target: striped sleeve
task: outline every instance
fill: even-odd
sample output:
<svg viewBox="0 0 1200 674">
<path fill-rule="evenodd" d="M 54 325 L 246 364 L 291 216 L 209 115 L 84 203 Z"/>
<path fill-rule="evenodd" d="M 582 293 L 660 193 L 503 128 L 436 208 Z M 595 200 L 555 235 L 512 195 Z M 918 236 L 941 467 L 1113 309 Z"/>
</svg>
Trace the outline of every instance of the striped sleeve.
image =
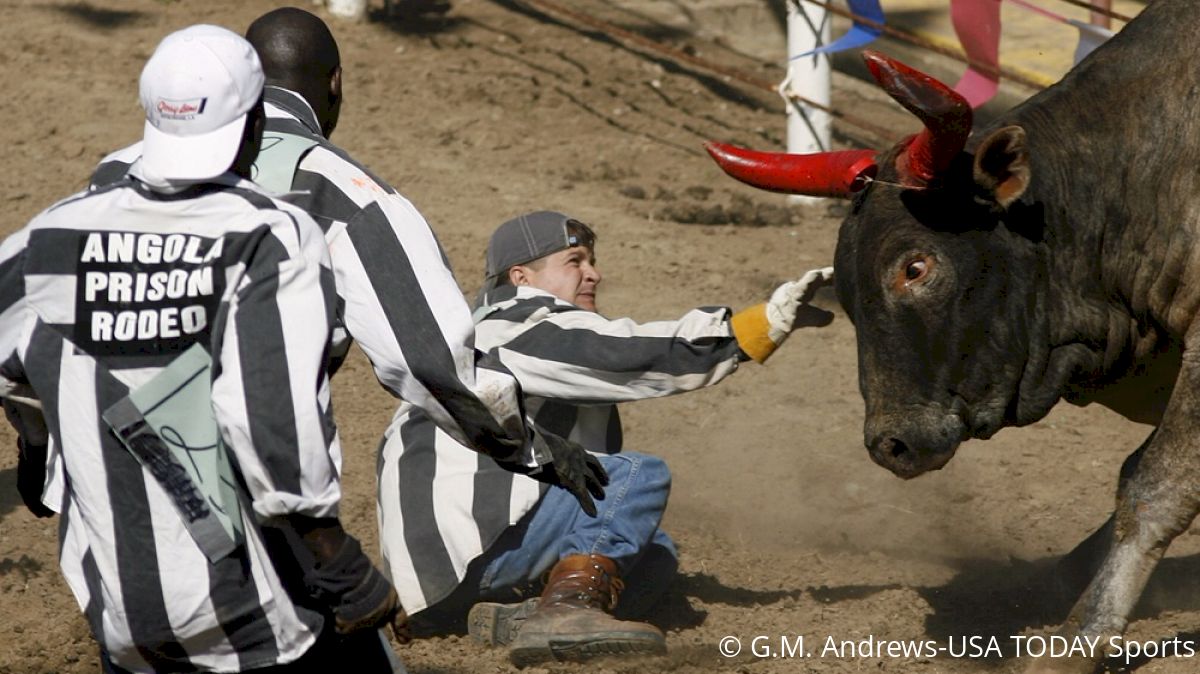
<svg viewBox="0 0 1200 674">
<path fill-rule="evenodd" d="M 501 462 L 537 466 L 529 446 L 518 382 L 502 367 L 478 368 L 473 325 L 468 307 L 429 226 L 412 205 L 397 195 L 382 195 L 361 209 L 348 223 L 346 230 L 329 241 L 339 295 L 344 299 L 344 322 L 372 363 L 379 381 L 397 396 L 425 410 L 435 423 L 458 441 Z"/>
<path fill-rule="evenodd" d="M 27 307 L 25 300 L 25 284 L 23 267 L 25 248 L 28 241 L 28 229 L 24 229 L 4 240 L 0 247 L 0 361 L 7 362 L 15 355 L 19 347 L 22 332 L 26 326 L 21 318 Z"/>
<path fill-rule="evenodd" d="M 301 222 L 298 227 L 290 222 L 276 228 L 279 238 L 267 236 L 245 273 L 245 280 L 230 300 L 220 348 L 220 369 L 213 385 L 214 408 L 224 437 L 238 461 L 252 497 L 254 510 L 261 517 L 292 514 L 320 517 L 336 517 L 340 491 L 338 481 L 340 446 L 330 418 L 328 378 L 326 370 L 328 341 L 332 322 L 332 275 L 328 270 L 327 252 L 319 235 L 297 242 L 297 230 L 317 231 L 313 221 Z"/>
<path fill-rule="evenodd" d="M 547 306 L 542 297 L 519 301 L 509 308 L 490 315 L 479 326 L 481 334 L 487 331 L 488 343 L 500 344 L 490 351 L 518 378 L 526 394 L 578 404 L 603 404 L 657 397 L 693 390 L 716 383 L 737 369 L 742 355 L 729 327 L 730 311 L 724 308 L 693 309 L 678 320 L 638 323 L 629 319 L 608 319 L 599 314 L 579 309 Z M 531 315 L 525 308 L 530 305 L 537 307 Z"/>
<path fill-rule="evenodd" d="M 140 141 L 132 145 L 109 154 L 100 161 L 89 180 L 89 190 L 94 190 L 124 178 L 130 167 L 141 155 L 142 142 Z"/>
</svg>

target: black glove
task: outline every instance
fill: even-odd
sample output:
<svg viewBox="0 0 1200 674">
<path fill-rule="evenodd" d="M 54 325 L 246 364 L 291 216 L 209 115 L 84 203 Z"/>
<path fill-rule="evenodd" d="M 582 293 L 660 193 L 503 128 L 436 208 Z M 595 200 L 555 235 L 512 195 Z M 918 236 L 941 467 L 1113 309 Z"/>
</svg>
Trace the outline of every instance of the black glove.
<svg viewBox="0 0 1200 674">
<path fill-rule="evenodd" d="M 597 509 L 592 497 L 602 500 L 604 496 L 604 488 L 609 482 L 608 475 L 599 460 L 588 452 L 580 445 L 559 436 L 541 431 L 536 431 L 533 438 L 535 452 L 548 454 L 552 459 L 551 464 L 542 466 L 528 474 L 533 478 L 545 483 L 566 489 L 576 497 L 585 513 L 592 517 L 597 516 Z"/>
<path fill-rule="evenodd" d="M 390 623 L 398 639 L 403 643 L 406 638 L 407 618 L 392 585 L 373 564 L 356 539 L 347 534 L 336 519 L 321 519 L 300 523 L 300 533 L 305 546 L 313 557 L 313 564 L 305 575 L 305 583 L 311 596 L 330 608 L 335 620 L 335 630 L 340 634 L 348 634 L 365 629 L 378 628 Z"/>
<path fill-rule="evenodd" d="M 345 594 L 338 606 L 334 607 L 335 623 L 335 631 L 339 634 L 346 635 L 366 629 L 379 628 L 388 623 L 399 644 L 408 644 L 411 640 L 407 613 L 403 610 L 397 593 L 394 588 L 380 572 L 372 567 L 371 572 L 358 587 Z"/>
<path fill-rule="evenodd" d="M 19 454 L 17 472 L 17 483 L 18 491 L 27 509 L 38 518 L 47 518 L 57 514 L 42 503 L 42 494 L 46 476 L 45 466 L 48 449 L 47 445 L 32 445 L 19 438 L 18 443 Z"/>
</svg>

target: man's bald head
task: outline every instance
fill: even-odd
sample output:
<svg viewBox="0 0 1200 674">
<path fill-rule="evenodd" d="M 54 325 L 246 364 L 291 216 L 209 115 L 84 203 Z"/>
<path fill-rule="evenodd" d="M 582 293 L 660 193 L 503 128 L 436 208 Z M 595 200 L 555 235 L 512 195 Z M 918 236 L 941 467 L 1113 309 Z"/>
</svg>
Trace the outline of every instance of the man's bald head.
<svg viewBox="0 0 1200 674">
<path fill-rule="evenodd" d="M 336 41 L 326 25 L 320 18 L 304 10 L 293 7 L 284 7 L 267 13 L 255 20 L 247 29 L 246 38 L 258 52 L 267 84 L 292 90 L 303 96 L 314 109 L 326 138 L 330 135 L 336 125 L 341 103 L 341 78 L 340 57 Z"/>
</svg>

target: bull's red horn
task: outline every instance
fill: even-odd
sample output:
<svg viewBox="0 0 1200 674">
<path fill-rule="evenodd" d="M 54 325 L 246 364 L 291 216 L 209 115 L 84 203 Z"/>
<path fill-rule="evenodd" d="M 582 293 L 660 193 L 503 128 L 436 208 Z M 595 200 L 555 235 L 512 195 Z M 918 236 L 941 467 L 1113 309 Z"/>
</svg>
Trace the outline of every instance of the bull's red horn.
<svg viewBox="0 0 1200 674">
<path fill-rule="evenodd" d="M 892 97 L 924 122 L 925 128 L 915 136 L 897 159 L 897 168 L 901 175 L 925 184 L 948 167 L 953 158 L 962 151 L 971 130 L 973 119 L 972 109 L 964 97 L 940 81 L 876 51 L 864 50 L 863 57 L 870 72 L 883 89 Z"/>
<path fill-rule="evenodd" d="M 704 147 L 722 169 L 733 178 L 755 187 L 772 191 L 813 196 L 847 198 L 863 188 L 876 173 L 875 150 L 855 150 L 817 153 L 804 155 L 755 151 L 727 144 L 709 141 Z"/>
</svg>

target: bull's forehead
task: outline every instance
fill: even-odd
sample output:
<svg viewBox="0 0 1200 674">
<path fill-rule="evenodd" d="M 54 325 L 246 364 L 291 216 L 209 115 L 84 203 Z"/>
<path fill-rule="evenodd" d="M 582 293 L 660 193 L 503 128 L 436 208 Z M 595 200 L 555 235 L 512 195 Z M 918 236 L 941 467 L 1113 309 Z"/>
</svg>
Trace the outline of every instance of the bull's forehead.
<svg viewBox="0 0 1200 674">
<path fill-rule="evenodd" d="M 922 245 L 934 238 L 933 230 L 921 223 L 902 198 L 900 188 L 876 185 L 846 218 L 839 233 L 838 247 L 842 254 L 844 263 L 849 263 L 856 269 L 873 268 L 886 263 L 906 249 Z"/>
<path fill-rule="evenodd" d="M 973 182 L 960 176 L 948 175 L 939 182 L 924 188 L 915 188 L 880 182 L 874 183 L 856 199 L 840 233 L 839 242 L 843 238 L 852 239 L 856 248 L 864 253 L 896 254 L 898 248 L 931 244 L 974 231 L 992 231 L 1000 223 L 1000 214 L 981 201 L 977 200 Z"/>
</svg>

